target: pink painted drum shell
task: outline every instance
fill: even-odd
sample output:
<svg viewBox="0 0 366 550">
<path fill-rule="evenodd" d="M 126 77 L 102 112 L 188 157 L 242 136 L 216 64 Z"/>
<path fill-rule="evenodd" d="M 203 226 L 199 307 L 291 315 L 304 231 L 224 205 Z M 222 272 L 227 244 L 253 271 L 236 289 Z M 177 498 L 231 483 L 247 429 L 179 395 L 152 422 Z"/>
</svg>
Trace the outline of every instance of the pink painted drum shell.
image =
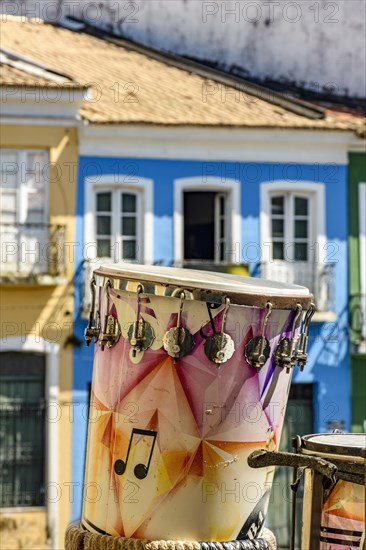
<svg viewBox="0 0 366 550">
<path fill-rule="evenodd" d="M 335 485 L 328 489 L 323 488 L 321 476 L 316 475 L 310 469 L 305 469 L 305 484 L 303 510 L 302 549 L 315 548 L 322 550 L 347 550 L 351 548 L 363 548 L 365 543 L 365 478 L 362 484 L 342 479 L 338 479 Z M 360 471 L 366 472 L 366 434 L 360 433 L 327 433 L 325 434 L 313 434 L 302 437 L 299 452 L 323 458 L 331 462 L 335 461 L 340 472 L 347 471 L 346 464 L 354 463 Z"/>
<path fill-rule="evenodd" d="M 86 335 L 95 345 L 82 522 L 86 529 L 111 535 L 150 539 L 224 541 L 259 535 L 265 520 L 274 468 L 254 470 L 247 465 L 247 456 L 257 448 L 278 449 L 293 368 L 279 366 L 275 354 L 280 342 L 287 341 L 292 345 L 297 338 L 301 324 L 301 312 L 310 307 L 312 296 L 306 288 L 254 279 L 179 269 L 120 264 L 115 266 L 104 266 L 95 270 L 93 282 L 98 302 L 92 310 Z"/>
</svg>

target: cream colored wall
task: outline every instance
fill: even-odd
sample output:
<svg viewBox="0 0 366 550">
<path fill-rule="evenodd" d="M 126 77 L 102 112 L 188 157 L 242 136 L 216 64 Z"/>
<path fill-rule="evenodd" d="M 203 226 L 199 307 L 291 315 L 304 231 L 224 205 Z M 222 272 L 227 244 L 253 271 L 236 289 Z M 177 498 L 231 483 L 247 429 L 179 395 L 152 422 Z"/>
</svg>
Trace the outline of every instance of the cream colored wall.
<svg viewBox="0 0 366 550">
<path fill-rule="evenodd" d="M 0 512 L 0 530 L 1 534 L 0 543 L 1 550 L 52 550 L 47 535 L 47 516 L 45 510 L 34 509 L 28 510 L 20 510 Z"/>
<path fill-rule="evenodd" d="M 62 549 L 65 529 L 70 520 L 70 501 L 68 484 L 71 480 L 72 423 L 70 416 L 70 403 L 72 399 L 72 348 L 64 345 L 67 338 L 72 332 L 73 306 L 73 289 L 72 285 L 73 269 L 72 258 L 66 258 L 66 276 L 62 284 L 55 286 L 28 285 L 24 284 L 1 285 L 0 290 L 1 335 L 2 341 L 14 336 L 42 338 L 59 344 L 59 401 L 60 405 L 58 427 L 58 465 L 60 493 L 60 499 L 58 503 L 58 539 L 56 543 L 57 550 Z M 1 147 L 25 149 L 40 148 L 49 150 L 51 164 L 49 190 L 49 223 L 65 224 L 66 228 L 65 242 L 72 243 L 75 239 L 75 220 L 76 186 L 78 151 L 77 132 L 76 128 L 28 126 L 2 126 L 1 131 Z M 28 522 L 30 516 L 37 525 L 43 525 L 44 511 L 34 512 L 29 516 L 28 510 L 12 513 L 8 508 L 6 517 L 13 515 L 19 528 L 10 531 L 13 538 L 18 529 L 20 538 L 22 529 L 21 525 Z"/>
</svg>

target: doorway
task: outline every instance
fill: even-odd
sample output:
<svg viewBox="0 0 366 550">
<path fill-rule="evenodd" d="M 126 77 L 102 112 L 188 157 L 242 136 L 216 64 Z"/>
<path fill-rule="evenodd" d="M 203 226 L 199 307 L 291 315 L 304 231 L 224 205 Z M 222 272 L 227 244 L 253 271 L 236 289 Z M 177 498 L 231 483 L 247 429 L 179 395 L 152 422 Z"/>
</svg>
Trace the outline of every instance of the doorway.
<svg viewBox="0 0 366 550">
<path fill-rule="evenodd" d="M 314 427 L 313 394 L 314 393 L 313 384 L 292 384 L 290 390 L 288 403 L 281 438 L 280 449 L 282 451 L 292 452 L 292 438 L 296 435 L 302 436 L 313 433 Z M 266 524 L 272 530 L 276 537 L 278 550 L 288 549 L 290 544 L 291 514 L 291 508 L 292 492 L 290 488 L 293 472 L 292 468 L 286 467 L 278 467 L 275 473 Z M 296 497 L 296 528 L 295 549 L 301 548 L 302 505 L 303 499 L 303 482 L 301 482 L 298 489 Z"/>
</svg>

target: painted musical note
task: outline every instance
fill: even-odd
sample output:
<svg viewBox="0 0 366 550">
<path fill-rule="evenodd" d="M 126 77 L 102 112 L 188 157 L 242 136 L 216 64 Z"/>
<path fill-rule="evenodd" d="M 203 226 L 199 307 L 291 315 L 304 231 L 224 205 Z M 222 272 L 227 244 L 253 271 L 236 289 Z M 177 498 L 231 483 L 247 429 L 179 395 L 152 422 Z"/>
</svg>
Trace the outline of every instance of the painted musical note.
<svg viewBox="0 0 366 550">
<path fill-rule="evenodd" d="M 149 469 L 151 461 L 155 443 L 157 435 L 157 431 L 139 429 L 133 427 L 125 460 L 119 459 L 115 461 L 114 466 L 114 470 L 117 475 L 122 475 L 125 473 L 128 461 L 131 448 L 132 441 L 135 434 L 138 435 L 152 437 L 152 445 L 150 450 L 150 454 L 148 459 L 147 464 L 140 463 L 136 465 L 134 469 L 134 473 L 135 477 L 139 479 L 143 479 L 147 476 Z"/>
</svg>

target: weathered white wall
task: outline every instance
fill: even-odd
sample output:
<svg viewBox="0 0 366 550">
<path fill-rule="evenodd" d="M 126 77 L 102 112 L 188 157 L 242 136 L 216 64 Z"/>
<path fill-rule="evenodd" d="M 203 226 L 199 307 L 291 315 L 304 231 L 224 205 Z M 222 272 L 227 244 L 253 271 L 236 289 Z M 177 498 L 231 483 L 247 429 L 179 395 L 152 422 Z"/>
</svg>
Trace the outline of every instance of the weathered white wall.
<svg viewBox="0 0 366 550">
<path fill-rule="evenodd" d="M 224 68 L 236 66 L 248 74 L 260 78 L 284 79 L 317 90 L 330 89 L 341 95 L 348 94 L 364 97 L 366 85 L 366 0 L 296 0 L 243 0 L 214 1 L 202 0 L 23 0 L 23 8 L 45 19 L 59 17 L 61 11 L 57 6 L 62 5 L 62 13 L 72 13 L 99 26 L 110 25 L 115 32 L 152 46 L 201 59 L 216 61 Z M 9 12 L 16 10 L 13 0 L 4 0 L 3 9 Z"/>
</svg>

